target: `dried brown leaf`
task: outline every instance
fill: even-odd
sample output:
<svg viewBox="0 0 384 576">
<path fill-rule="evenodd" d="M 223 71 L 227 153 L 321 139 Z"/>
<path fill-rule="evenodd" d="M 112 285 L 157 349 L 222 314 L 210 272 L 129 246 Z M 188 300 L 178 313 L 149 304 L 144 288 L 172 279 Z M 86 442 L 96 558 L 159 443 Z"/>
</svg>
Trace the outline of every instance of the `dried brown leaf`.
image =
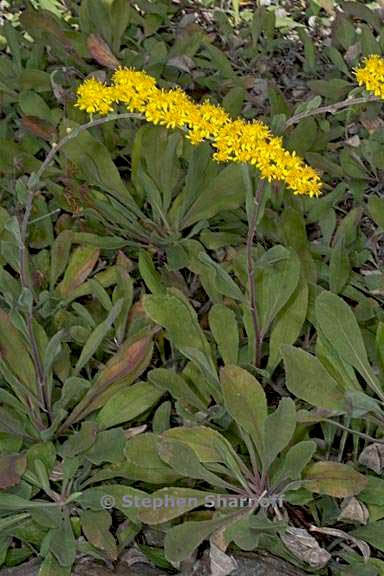
<svg viewBox="0 0 384 576">
<path fill-rule="evenodd" d="M 328 563 L 331 558 L 331 556 L 326 549 L 321 548 L 317 540 L 304 529 L 289 527 L 281 537 L 282 541 L 291 552 L 299 559 L 305 562 L 314 568 L 322 568 Z"/>
<path fill-rule="evenodd" d="M 378 474 L 380 474 L 384 467 L 384 444 L 380 443 L 373 443 L 364 448 L 360 455 L 359 459 L 359 463 L 364 466 L 374 471 Z"/>
<path fill-rule="evenodd" d="M 343 500 L 341 504 L 341 512 L 339 516 L 339 520 L 358 522 L 362 524 L 367 524 L 369 517 L 369 512 L 366 506 L 355 497 L 348 497 Z"/>
</svg>

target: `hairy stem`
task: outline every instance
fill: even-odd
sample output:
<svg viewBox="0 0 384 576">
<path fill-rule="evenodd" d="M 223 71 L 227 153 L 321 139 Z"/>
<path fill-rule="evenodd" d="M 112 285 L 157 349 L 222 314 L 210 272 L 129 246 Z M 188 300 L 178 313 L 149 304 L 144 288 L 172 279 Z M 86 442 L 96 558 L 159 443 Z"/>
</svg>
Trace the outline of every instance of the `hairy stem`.
<svg viewBox="0 0 384 576">
<path fill-rule="evenodd" d="M 250 298 L 250 305 L 255 342 L 254 357 L 254 362 L 256 367 L 260 367 L 261 357 L 261 350 L 262 340 L 257 311 L 256 298 L 255 269 L 253 255 L 253 247 L 256 230 L 256 226 L 260 203 L 265 184 L 264 180 L 260 179 L 258 185 L 254 199 L 249 222 L 246 247 L 247 253 L 247 264 L 248 286 Z"/>
</svg>

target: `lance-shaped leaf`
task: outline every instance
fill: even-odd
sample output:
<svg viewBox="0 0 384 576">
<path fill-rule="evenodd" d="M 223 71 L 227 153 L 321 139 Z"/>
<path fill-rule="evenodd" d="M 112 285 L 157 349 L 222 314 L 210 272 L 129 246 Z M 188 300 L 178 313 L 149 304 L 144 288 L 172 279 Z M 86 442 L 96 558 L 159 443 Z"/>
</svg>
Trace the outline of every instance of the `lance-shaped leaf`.
<svg viewBox="0 0 384 576">
<path fill-rule="evenodd" d="M 75 408 L 64 423 L 61 430 L 65 430 L 70 425 L 82 419 L 88 414 L 102 406 L 117 392 L 133 383 L 147 367 L 151 359 L 153 350 L 153 344 L 151 335 L 147 335 L 132 343 L 128 340 L 122 344 L 118 352 L 108 361 L 106 365 L 96 377 L 95 381 L 85 396 Z"/>
<path fill-rule="evenodd" d="M 267 416 L 265 423 L 265 450 L 262 458 L 265 468 L 268 469 L 278 455 L 289 443 L 294 433 L 296 426 L 296 412 L 295 405 L 292 399 L 288 398 L 283 398 L 280 402 L 278 408 L 271 414 Z"/>
<path fill-rule="evenodd" d="M 204 426 L 195 426 L 189 427 L 183 426 L 179 427 L 171 428 L 163 433 L 163 438 L 171 438 L 184 443 L 192 449 L 201 463 L 215 463 L 224 464 L 227 468 L 225 474 L 235 479 L 246 488 L 246 482 L 243 475 L 244 470 L 244 466 L 240 458 L 236 453 L 227 439 L 215 430 Z"/>
<path fill-rule="evenodd" d="M 239 426 L 245 430 L 252 438 L 258 450 L 260 455 L 264 452 L 264 428 L 267 415 L 267 405 L 264 391 L 260 383 L 247 371 L 237 366 L 226 366 L 221 371 L 221 383 L 223 391 L 225 405 L 228 411 Z"/>
<path fill-rule="evenodd" d="M 330 410 L 345 411 L 346 407 L 345 394 L 343 389 L 332 377 L 316 357 L 302 350 L 289 346 L 283 347 L 283 355 L 287 377 L 286 384 L 289 391 L 297 397 L 317 407 Z"/>
<path fill-rule="evenodd" d="M 116 542 L 110 531 L 110 528 L 112 524 L 112 517 L 108 511 L 94 511 L 89 510 L 82 512 L 80 516 L 82 529 L 88 541 L 95 547 L 104 551 L 110 559 L 115 560 L 117 559 L 117 547 Z"/>
<path fill-rule="evenodd" d="M 164 393 L 164 392 L 147 382 L 139 382 L 126 389 L 120 390 L 110 398 L 97 415 L 97 421 L 100 426 L 104 428 L 108 428 L 133 419 L 141 414 L 156 404 Z"/>
<path fill-rule="evenodd" d="M 180 487 L 165 487 L 150 494 L 151 504 L 140 509 L 139 514 L 139 519 L 146 524 L 155 525 L 167 522 L 182 515 L 187 512 L 203 505 L 210 494 L 211 493 L 193 489 Z"/>
<path fill-rule="evenodd" d="M 204 480 L 212 485 L 226 489 L 231 489 L 231 485 L 227 482 L 205 468 L 201 463 L 195 452 L 185 443 L 170 438 L 162 437 L 158 444 L 158 452 L 162 460 L 172 467 L 175 471 L 184 476 L 197 479 Z"/>
<path fill-rule="evenodd" d="M 85 489 L 82 493 L 77 496 L 75 501 L 80 504 L 83 509 L 98 512 L 105 510 L 117 509 L 135 523 L 139 523 L 138 514 L 140 507 L 135 503 L 139 503 L 143 498 L 147 497 L 147 493 L 127 485 L 119 484 L 106 484 L 106 485 Z"/>
<path fill-rule="evenodd" d="M 113 306 L 106 319 L 97 326 L 92 332 L 84 345 L 81 353 L 74 370 L 74 376 L 78 376 L 82 369 L 92 357 L 111 328 L 118 315 L 119 315 L 123 305 L 123 299 L 119 299 Z"/>
<path fill-rule="evenodd" d="M 239 344 L 239 330 L 235 313 L 229 308 L 222 304 L 215 304 L 211 309 L 209 313 L 209 324 L 214 338 L 218 346 L 220 354 L 223 359 L 225 364 L 235 364 L 238 362 Z"/>
<path fill-rule="evenodd" d="M 64 146 L 63 151 L 64 155 L 79 168 L 88 182 L 98 186 L 102 189 L 113 194 L 116 198 L 121 199 L 133 209 L 134 203 L 120 176 L 119 172 L 112 160 L 109 151 L 103 143 L 95 138 L 88 132 L 82 132 L 75 138 L 71 140 Z M 70 128 L 76 131 L 77 125 L 73 122 L 67 121 L 63 123 L 63 129 Z"/>
<path fill-rule="evenodd" d="M 360 374 L 371 388 L 378 395 L 381 400 L 384 400 L 384 392 L 370 366 L 367 355 L 364 343 L 356 318 L 351 309 L 342 298 L 330 292 L 323 291 L 318 297 L 316 301 L 316 318 L 322 332 L 343 359 L 354 367 Z"/>
<path fill-rule="evenodd" d="M 299 336 L 307 314 L 308 302 L 308 283 L 303 279 L 301 279 L 295 291 L 276 317 L 272 328 L 269 345 L 268 369 L 273 371 L 281 359 L 281 346 L 294 343 Z"/>
<path fill-rule="evenodd" d="M 225 527 L 233 522 L 234 518 L 241 515 L 237 513 L 224 518 L 210 520 L 197 522 L 185 522 L 169 530 L 166 535 L 164 543 L 165 556 L 172 562 L 177 562 L 182 561 L 190 557 L 194 550 L 215 531 Z"/>
<path fill-rule="evenodd" d="M 176 439 L 188 445 L 195 453 L 201 462 L 214 462 L 223 463 L 225 462 L 221 448 L 228 446 L 231 448 L 231 445 L 220 433 L 213 429 L 206 426 L 193 426 L 191 427 L 183 426 L 171 428 L 163 433 L 163 437 Z"/>
<path fill-rule="evenodd" d="M 281 481 L 292 480 L 296 480 L 300 479 L 303 470 L 307 465 L 316 451 L 316 443 L 311 440 L 299 442 L 293 446 L 280 458 L 279 465 L 273 472 L 272 480 L 274 484 Z"/>
<path fill-rule="evenodd" d="M 72 570 L 71 566 L 65 567 L 60 565 L 53 554 L 49 552 L 45 557 L 40 566 L 39 571 L 39 576 L 71 576 Z"/>
<path fill-rule="evenodd" d="M 175 289 L 170 289 L 166 295 L 156 295 L 146 296 L 144 300 L 144 307 L 146 312 L 154 322 L 166 328 L 169 338 L 178 349 L 188 358 L 207 374 L 212 384 L 212 393 L 218 396 L 220 390 L 214 384 L 217 380 L 216 370 L 212 358 L 210 346 L 198 322 L 196 313 L 188 301 L 181 292 Z"/>
<path fill-rule="evenodd" d="M 175 372 L 174 370 L 162 368 L 157 368 L 148 372 L 148 379 L 158 387 L 169 392 L 174 398 L 187 402 L 200 410 L 206 410 L 207 404 L 191 387 L 187 381 L 183 378 L 181 374 Z"/>
<path fill-rule="evenodd" d="M 205 183 L 205 187 L 201 189 L 199 195 L 183 218 L 180 228 L 186 228 L 197 222 L 210 218 L 221 211 L 237 208 L 244 200 L 243 178 L 240 166 L 233 164 L 226 167 L 213 179 Z"/>
<path fill-rule="evenodd" d="M 358 494 L 365 488 L 368 482 L 367 478 L 353 469 L 351 466 L 334 462 L 316 462 L 307 469 L 304 476 L 305 480 L 305 488 L 313 492 L 340 498 L 351 496 Z"/>
<path fill-rule="evenodd" d="M 59 284 L 58 289 L 62 297 L 68 297 L 74 290 L 82 285 L 92 271 L 98 259 L 100 251 L 99 249 L 89 245 L 83 245 L 76 248 L 72 254 L 62 282 Z"/>
<path fill-rule="evenodd" d="M 300 276 L 300 263 L 298 258 L 295 253 L 281 246 L 275 246 L 263 255 L 257 264 L 256 273 L 256 283 L 257 305 L 261 332 L 265 334 L 269 329 L 273 320 L 288 301 L 294 292 L 298 284 Z"/>
<path fill-rule="evenodd" d="M 127 443 L 125 449 L 125 454 L 126 462 L 118 469 L 120 474 L 127 478 L 155 484 L 164 484 L 173 482 L 181 478 L 183 474 L 178 472 L 166 463 L 159 455 L 159 446 L 161 441 L 161 437 L 152 433 L 144 433 L 130 439 Z"/>
<path fill-rule="evenodd" d="M 21 336 L 11 321 L 7 313 L 0 308 L 0 360 L 2 361 L 0 365 L 0 372 L 3 372 L 5 380 L 8 380 L 7 375 L 9 372 L 9 383 L 18 397 L 24 402 L 29 389 L 33 394 L 37 394 L 36 378 L 34 365 Z M 2 363 L 6 372 L 2 369 Z"/>
</svg>

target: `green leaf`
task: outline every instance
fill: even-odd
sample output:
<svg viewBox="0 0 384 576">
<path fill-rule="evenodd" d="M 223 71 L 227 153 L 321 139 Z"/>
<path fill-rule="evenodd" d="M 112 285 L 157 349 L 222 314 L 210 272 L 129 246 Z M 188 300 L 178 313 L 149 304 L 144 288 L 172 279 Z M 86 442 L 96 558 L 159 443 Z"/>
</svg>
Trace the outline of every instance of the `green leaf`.
<svg viewBox="0 0 384 576">
<path fill-rule="evenodd" d="M 331 291 L 335 293 L 341 293 L 345 287 L 349 280 L 351 272 L 351 267 L 348 250 L 344 247 L 343 243 L 339 243 L 332 249 L 330 263 L 330 273 L 329 282 Z"/>
<path fill-rule="evenodd" d="M 62 567 L 71 567 L 74 562 L 76 554 L 76 543 L 71 525 L 68 516 L 63 519 L 62 525 L 58 528 L 51 529 L 47 535 L 49 550 Z"/>
<path fill-rule="evenodd" d="M 78 376 L 83 367 L 85 366 L 95 353 L 111 328 L 122 308 L 123 304 L 123 300 L 119 299 L 113 306 L 106 319 L 95 328 L 89 337 L 84 346 L 75 367 L 74 376 Z"/>
<path fill-rule="evenodd" d="M 224 398 L 226 408 L 240 428 L 244 429 L 252 438 L 260 454 L 264 454 L 264 428 L 267 415 L 267 406 L 265 394 L 262 387 L 255 377 L 245 370 L 237 366 L 229 366 L 223 368 L 220 375 Z"/>
<path fill-rule="evenodd" d="M 316 121 L 312 118 L 306 118 L 299 122 L 295 128 L 292 131 L 288 139 L 287 146 L 290 150 L 294 150 L 299 154 L 303 155 L 307 152 L 311 150 L 313 146 L 316 141 L 318 130 Z M 316 98 L 320 98 L 319 96 Z"/>
<path fill-rule="evenodd" d="M 72 571 L 71 566 L 64 567 L 59 564 L 55 557 L 52 553 L 48 553 L 42 562 L 37 576 L 71 576 Z"/>
<path fill-rule="evenodd" d="M 295 291 L 275 319 L 271 332 L 269 344 L 269 355 L 267 368 L 273 372 L 282 357 L 281 348 L 283 344 L 293 344 L 299 336 L 307 315 L 308 303 L 308 283 L 301 279 Z"/>
<path fill-rule="evenodd" d="M 351 536 L 358 538 L 369 543 L 371 546 L 384 553 L 384 520 L 380 520 L 375 522 L 371 522 L 365 526 L 356 529 L 350 532 Z"/>
<path fill-rule="evenodd" d="M 68 142 L 63 148 L 63 152 L 66 157 L 81 170 L 87 181 L 114 195 L 116 198 L 124 200 L 130 207 L 134 208 L 134 203 L 130 195 L 123 182 L 106 146 L 99 140 L 95 138 L 88 132 L 84 131 Z M 73 122 L 67 120 L 63 122 L 63 129 L 71 128 L 76 131 L 77 125 Z"/>
<path fill-rule="evenodd" d="M 232 487 L 227 482 L 208 470 L 201 464 L 196 452 L 185 443 L 166 436 L 163 436 L 159 442 L 158 447 L 158 451 L 161 459 L 174 469 L 178 473 L 186 477 L 202 480 L 204 480 L 214 486 L 225 489 Z"/>
<path fill-rule="evenodd" d="M 160 484 L 171 483 L 178 479 L 182 476 L 173 469 L 160 458 L 158 451 L 161 437 L 150 433 L 144 433 L 127 441 L 125 452 L 126 462 L 123 466 L 124 476 L 134 480 L 138 480 L 154 484 Z"/>
<path fill-rule="evenodd" d="M 368 211 L 370 216 L 381 229 L 384 230 L 384 199 L 370 194 L 368 201 Z"/>
<path fill-rule="evenodd" d="M 293 251 L 290 251 L 281 246 L 275 246 L 262 256 L 257 264 L 256 275 L 256 298 L 261 332 L 264 336 L 269 329 L 271 324 L 276 316 L 284 306 L 292 295 L 298 284 L 300 276 L 300 264 L 299 260 Z"/>
<path fill-rule="evenodd" d="M 296 412 L 295 405 L 292 399 L 288 398 L 283 398 L 280 402 L 278 407 L 272 414 L 268 415 L 265 421 L 265 451 L 262 459 L 265 469 L 267 470 L 282 450 L 288 445 L 292 438 L 296 427 Z"/>
<path fill-rule="evenodd" d="M 148 507 L 140 508 L 139 515 L 140 520 L 146 524 L 155 525 L 170 521 L 180 516 L 193 509 L 204 505 L 206 499 L 209 493 L 189 488 L 177 487 L 166 487 L 152 493 L 150 497 L 151 503 Z"/>
<path fill-rule="evenodd" d="M 245 193 L 243 183 L 243 178 L 240 166 L 233 164 L 225 168 L 201 190 L 199 195 L 183 218 L 181 228 L 188 228 L 197 222 L 211 218 L 223 210 L 229 210 L 237 208 L 244 202 Z"/>
<path fill-rule="evenodd" d="M 76 502 L 80 504 L 83 509 L 87 509 L 98 512 L 108 509 L 113 509 L 115 508 L 121 512 L 133 522 L 139 523 L 138 514 L 139 507 L 135 505 L 135 499 L 141 499 L 146 497 L 147 493 L 141 490 L 121 484 L 105 484 L 101 486 L 86 489 L 80 495 L 76 497 Z"/>
<path fill-rule="evenodd" d="M 298 255 L 305 278 L 310 282 L 316 282 L 317 278 L 317 271 L 310 251 L 305 222 L 302 214 L 298 211 L 288 206 L 283 212 L 281 220 L 282 230 L 286 245 L 292 247 Z"/>
<path fill-rule="evenodd" d="M 206 426 L 179 426 L 168 430 L 162 435 L 166 438 L 172 438 L 185 443 L 195 452 L 200 462 L 218 462 L 225 463 L 224 452 L 225 448 L 232 449 L 231 445 L 220 433 L 213 429 Z"/>
<path fill-rule="evenodd" d="M 82 529 L 89 543 L 90 543 L 97 548 L 103 550 L 106 554 L 112 561 L 117 559 L 117 545 L 110 531 L 112 520 L 110 513 L 107 511 L 94 511 L 88 510 L 82 512 L 80 515 Z"/>
<path fill-rule="evenodd" d="M 92 445 L 91 448 L 86 451 L 86 459 L 96 465 L 100 465 L 106 462 L 117 464 L 122 462 L 124 459 L 124 451 L 127 439 L 122 428 L 114 428 L 116 429 L 98 432 L 95 441 Z"/>
<path fill-rule="evenodd" d="M 175 399 L 187 402 L 198 409 L 203 411 L 207 409 L 207 404 L 202 397 L 199 396 L 198 390 L 194 391 L 187 381 L 183 378 L 181 374 L 176 373 L 174 370 L 162 368 L 152 369 L 148 374 L 148 379 L 156 386 L 169 392 Z"/>
<path fill-rule="evenodd" d="M 46 121 L 51 122 L 52 120 L 51 110 L 42 97 L 36 93 L 32 91 L 22 91 L 19 97 L 19 104 L 22 111 L 24 115 L 36 117 Z"/>
<path fill-rule="evenodd" d="M 324 462 L 315 463 L 308 468 L 304 476 L 305 480 L 304 485 L 306 489 L 316 493 L 324 494 L 338 498 L 352 496 L 358 494 L 364 489 L 367 484 L 367 478 L 354 470 L 351 466 L 334 462 Z"/>
<path fill-rule="evenodd" d="M 226 525 L 224 519 L 216 519 L 207 521 L 193 522 L 186 522 L 168 530 L 164 542 L 164 546 L 166 557 L 172 562 L 180 562 L 190 557 L 195 549 L 216 530 Z"/>
<path fill-rule="evenodd" d="M 111 397 L 103 407 L 97 416 L 97 422 L 103 428 L 108 428 L 132 420 L 143 413 L 156 404 L 164 393 L 164 392 L 151 384 L 146 382 L 138 382 L 130 387 L 126 390 L 121 390 Z"/>
<path fill-rule="evenodd" d="M 20 513 L 22 514 L 17 514 L 5 517 L 0 519 L 0 530 L 3 535 L 7 529 L 8 530 L 13 527 L 21 524 L 26 520 L 30 518 L 30 514 L 28 513 Z"/>
<path fill-rule="evenodd" d="M 235 86 L 229 90 L 223 99 L 222 104 L 223 108 L 234 118 L 240 114 L 243 107 L 246 94 L 246 92 L 243 86 Z"/>
<path fill-rule="evenodd" d="M 367 383 L 377 394 L 382 401 L 384 398 L 384 393 L 371 368 L 368 359 L 363 339 L 356 319 L 350 307 L 339 297 L 329 292 L 324 291 L 317 297 L 315 307 L 317 321 L 322 332 L 332 345 L 343 360 L 350 364 L 357 370 Z"/>
<path fill-rule="evenodd" d="M 214 69 L 218 71 L 222 74 L 224 78 L 233 80 L 237 80 L 237 76 L 234 71 L 232 67 L 231 62 L 224 53 L 224 52 L 212 44 L 205 40 L 204 44 L 204 48 L 207 52 L 212 64 Z"/>
<path fill-rule="evenodd" d="M 235 364 L 238 362 L 239 346 L 239 331 L 235 313 L 229 308 L 222 304 L 215 304 L 211 309 L 209 313 L 209 325 L 218 347 L 220 354 L 223 359 L 225 364 Z"/>
<path fill-rule="evenodd" d="M 20 383 L 25 388 L 21 389 L 17 385 L 17 380 L 14 387 L 14 380 L 8 383 L 13 387 L 15 395 L 21 400 L 25 402 L 26 391 L 30 390 L 33 394 L 37 394 L 35 369 L 30 355 L 27 350 L 20 333 L 16 329 L 9 316 L 5 311 L 0 308 L 0 348 L 1 352 L 0 357 L 4 365 L 10 372 Z M 6 380 L 7 378 L 0 364 L 0 372 L 2 372 Z"/>
<path fill-rule="evenodd" d="M 346 407 L 344 391 L 339 385 L 331 376 L 316 357 L 300 349 L 295 348 L 292 346 L 285 346 L 282 351 L 287 375 L 286 385 L 289 391 L 297 397 L 317 407 L 337 411 L 345 411 Z"/>
<path fill-rule="evenodd" d="M 244 301 L 245 297 L 241 290 L 228 273 L 222 266 L 209 257 L 209 255 L 202 250 L 198 256 L 199 259 L 207 268 L 217 291 L 225 296 L 241 301 Z"/>
<path fill-rule="evenodd" d="M 161 279 L 161 276 L 154 266 L 151 256 L 147 251 L 141 250 L 139 253 L 139 271 L 141 276 L 149 290 L 154 294 L 161 294 L 165 293 L 165 287 Z"/>
<path fill-rule="evenodd" d="M 273 477 L 273 482 L 276 483 L 285 480 L 296 480 L 300 479 L 303 470 L 311 460 L 317 448 L 316 443 L 311 440 L 306 441 L 302 441 L 292 446 L 282 458 L 281 464 Z"/>
<path fill-rule="evenodd" d="M 205 371 L 213 383 L 217 380 L 216 369 L 213 363 L 210 347 L 204 334 L 198 322 L 197 316 L 194 310 L 186 298 L 177 289 L 172 289 L 165 295 L 158 295 L 146 296 L 144 299 L 144 308 L 146 312 L 153 321 L 165 327 L 170 339 L 180 352 Z M 218 391 L 215 386 L 212 391 L 217 396 Z"/>
<path fill-rule="evenodd" d="M 81 429 L 77 433 L 70 436 L 63 445 L 62 449 L 64 456 L 68 458 L 72 458 L 85 451 L 89 449 L 94 443 L 96 439 L 97 431 L 97 425 L 93 422 L 87 421 L 82 424 Z"/>
</svg>

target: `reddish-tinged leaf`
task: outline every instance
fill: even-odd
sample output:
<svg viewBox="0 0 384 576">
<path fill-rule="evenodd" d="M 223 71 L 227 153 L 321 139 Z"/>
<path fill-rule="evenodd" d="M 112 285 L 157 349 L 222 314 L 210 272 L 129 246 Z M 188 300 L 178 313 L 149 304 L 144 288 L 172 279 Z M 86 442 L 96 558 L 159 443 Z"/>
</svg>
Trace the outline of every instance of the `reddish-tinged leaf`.
<svg viewBox="0 0 384 576">
<path fill-rule="evenodd" d="M 37 117 L 28 115 L 21 118 L 21 123 L 23 127 L 31 132 L 36 136 L 48 141 L 52 140 L 56 135 L 56 130 L 52 125 L 45 121 Z"/>
<path fill-rule="evenodd" d="M 355 495 L 361 492 L 367 485 L 368 479 L 348 465 L 329 461 L 324 461 L 315 463 L 308 468 L 304 477 L 305 481 L 304 487 L 312 492 L 329 495 L 337 498 L 341 498 Z"/>
<path fill-rule="evenodd" d="M 91 34 L 87 40 L 87 44 L 89 51 L 92 56 L 100 65 L 105 66 L 109 68 L 114 69 L 120 66 L 120 64 L 116 57 L 113 54 L 109 47 L 103 39 L 99 36 L 95 34 Z"/>
<path fill-rule="evenodd" d="M 153 350 L 152 335 L 147 335 L 132 343 L 128 340 L 121 346 L 119 350 L 109 361 L 96 378 L 95 382 L 86 395 L 70 415 L 62 427 L 62 431 L 70 425 L 82 419 L 87 415 L 105 404 L 109 398 L 121 389 L 133 383 L 147 367 L 151 359 Z"/>
<path fill-rule="evenodd" d="M 8 454 L 0 457 L 0 489 L 5 489 L 17 485 L 20 481 L 21 477 L 25 471 L 27 463 L 26 454 Z"/>
<path fill-rule="evenodd" d="M 62 281 L 58 287 L 60 292 L 63 297 L 67 297 L 77 288 L 83 284 L 93 269 L 98 259 L 100 251 L 99 249 L 89 245 L 85 245 L 83 246 L 79 246 L 73 253 Z"/>
</svg>

